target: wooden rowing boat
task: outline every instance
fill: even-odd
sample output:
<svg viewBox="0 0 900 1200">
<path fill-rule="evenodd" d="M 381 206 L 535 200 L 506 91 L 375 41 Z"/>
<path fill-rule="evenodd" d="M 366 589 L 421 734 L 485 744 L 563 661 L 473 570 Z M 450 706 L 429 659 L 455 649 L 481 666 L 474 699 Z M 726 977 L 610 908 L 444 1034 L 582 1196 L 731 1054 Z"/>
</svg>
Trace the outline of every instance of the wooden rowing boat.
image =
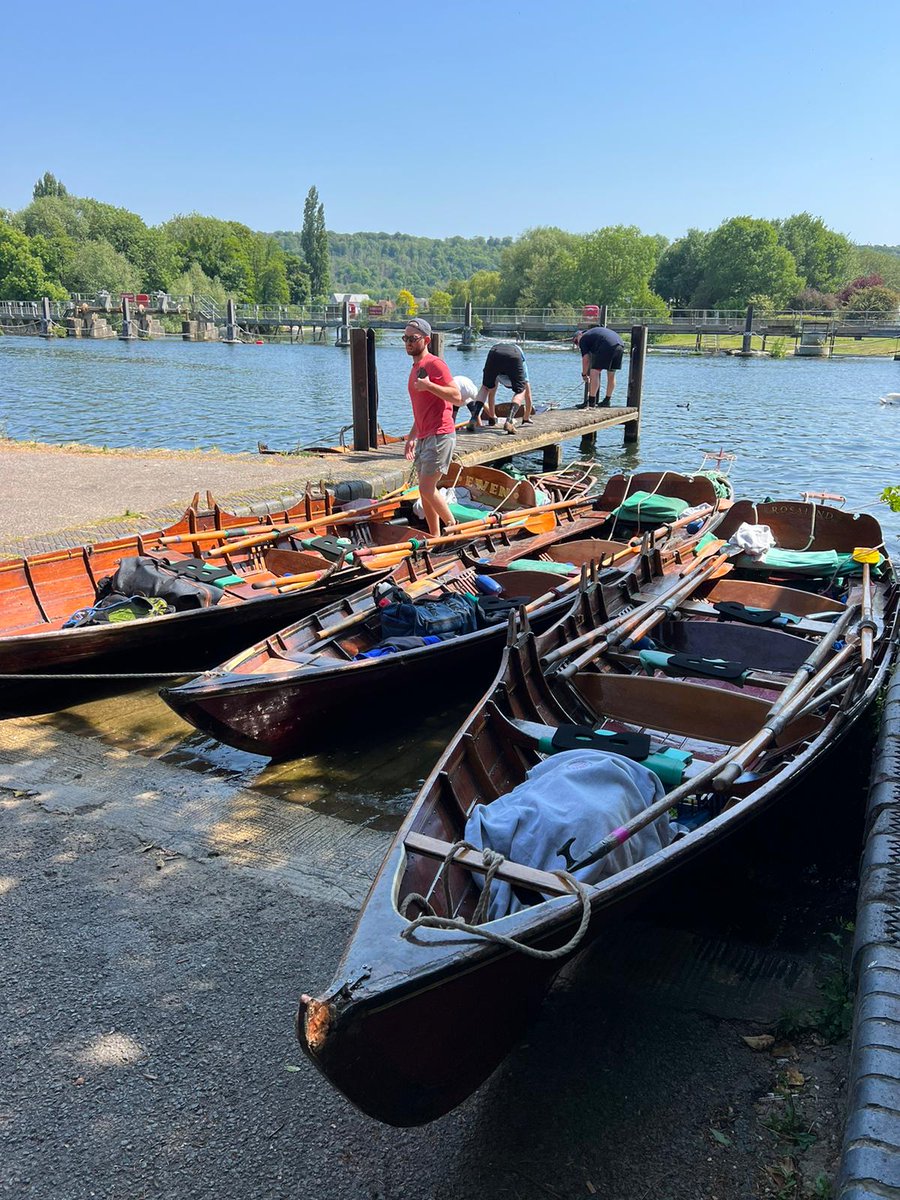
<svg viewBox="0 0 900 1200">
<path fill-rule="evenodd" d="M 60 676 L 154 672 L 196 671 L 337 596 L 355 591 L 370 577 L 363 565 L 335 567 L 334 558 L 307 544 L 318 535 L 341 531 L 355 547 L 378 545 L 421 532 L 402 516 L 399 498 L 378 506 L 371 521 L 362 510 L 350 528 L 330 524 L 338 515 L 328 498 L 307 495 L 298 506 L 268 513 L 255 524 L 257 544 L 230 551 L 249 519 L 223 510 L 209 498 L 205 509 L 196 497 L 180 519 L 167 528 L 69 548 L 0 561 L 0 711 L 13 711 L 42 700 L 58 708 L 62 695 L 56 688 Z M 124 560 L 142 556 L 176 562 L 205 557 L 216 544 L 227 548 L 216 561 L 229 567 L 239 581 L 224 586 L 218 605 L 126 622 L 62 628 L 71 615 L 96 603 L 100 580 L 114 574 Z M 278 579 L 290 572 L 309 572 L 312 582 L 306 589 L 284 593 L 277 588 Z M 309 527 L 295 538 L 280 532 L 299 525 Z M 231 533 L 232 541 L 216 540 L 218 531 Z"/>
<path fill-rule="evenodd" d="M 311 751 L 345 725 L 335 717 L 360 704 L 370 714 L 388 714 L 394 722 L 444 696 L 448 688 L 465 688 L 472 697 L 488 684 L 496 669 L 504 636 L 504 624 L 484 624 L 473 631 L 433 644 L 404 649 L 379 657 L 368 657 L 383 641 L 381 618 L 369 588 L 299 621 L 186 684 L 161 691 L 166 702 L 187 721 L 224 742 L 254 753 L 282 759 Z M 614 579 L 638 571 L 642 541 L 614 540 L 605 535 L 613 519 L 609 514 L 629 488 L 626 477 L 613 477 L 597 503 L 601 511 L 559 524 L 549 532 L 502 547 L 464 549 L 458 568 L 418 595 L 417 602 L 439 598 L 444 592 L 475 593 L 477 574 L 491 573 L 506 596 L 520 598 L 527 604 L 536 628 L 544 629 L 566 612 L 581 566 L 615 561 Z M 719 517 L 714 489 L 708 480 L 699 481 L 668 472 L 665 487 L 674 494 L 680 490 L 701 504 L 701 517 L 683 519 L 668 542 L 669 526 L 646 540 L 645 555 L 672 569 Z M 568 572 L 569 579 L 545 570 L 555 565 Z"/>
<path fill-rule="evenodd" d="M 425 1123 L 451 1110 L 487 1078 L 519 1038 L 562 964 L 675 871 L 712 850 L 776 803 L 841 741 L 874 699 L 892 664 L 899 592 L 888 562 L 877 580 L 865 564 L 838 596 L 777 583 L 697 576 L 697 585 L 658 579 L 614 605 L 591 584 L 565 619 L 537 639 L 528 625 L 511 623 L 502 665 L 493 687 L 460 729 L 426 781 L 378 873 L 333 981 L 321 998 L 301 998 L 297 1036 L 317 1068 L 360 1109 L 381 1121 L 402 1126 Z M 573 841 L 558 833 L 546 853 L 522 859 L 511 850 L 498 857 L 463 843 L 545 762 L 544 797 L 559 795 L 566 756 L 553 755 L 552 738 L 565 746 L 573 725 L 587 727 L 589 753 L 578 767 L 654 780 L 646 767 L 597 750 L 595 743 L 615 736 L 623 748 L 648 738 L 652 755 L 680 754 L 681 772 L 621 818 L 613 807 Z M 652 620 L 660 652 L 739 661 L 744 678 L 695 675 L 689 665 L 650 675 L 630 639 Z M 786 627 L 719 619 L 721 597 L 751 613 L 763 602 Z M 481 903 L 487 874 L 492 906 L 504 891 L 516 902 L 499 917 Z M 586 634 L 597 655 L 572 672 Z M 629 852 L 641 835 L 656 836 L 656 848 Z M 880 532 L 867 520 L 861 526 L 874 541 Z M 609 785 L 594 794 L 608 799 Z M 680 596 L 670 615 L 665 605 Z"/>
</svg>

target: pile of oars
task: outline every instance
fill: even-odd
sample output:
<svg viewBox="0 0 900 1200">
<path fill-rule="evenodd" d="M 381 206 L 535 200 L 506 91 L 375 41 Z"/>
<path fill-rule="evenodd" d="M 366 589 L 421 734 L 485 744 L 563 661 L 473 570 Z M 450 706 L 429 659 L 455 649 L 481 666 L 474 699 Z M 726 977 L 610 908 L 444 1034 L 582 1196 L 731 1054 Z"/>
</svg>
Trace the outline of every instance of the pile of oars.
<svg viewBox="0 0 900 1200">
<path fill-rule="evenodd" d="M 863 563 L 862 603 L 846 609 L 779 693 L 757 732 L 740 746 L 732 746 L 690 778 L 607 836 L 590 852 L 568 868 L 573 872 L 594 864 L 634 835 L 683 801 L 706 790 L 728 794 L 788 726 L 847 692 L 872 663 L 875 623 L 872 614 L 871 577 L 862 550 L 858 559 Z M 706 580 L 732 570 L 727 563 L 728 553 L 721 542 L 706 548 L 708 559 L 699 558 L 659 595 L 545 655 L 544 666 L 567 680 L 609 648 L 631 646 L 682 603 Z M 830 682 L 859 656 L 859 668 L 836 683 Z"/>
</svg>

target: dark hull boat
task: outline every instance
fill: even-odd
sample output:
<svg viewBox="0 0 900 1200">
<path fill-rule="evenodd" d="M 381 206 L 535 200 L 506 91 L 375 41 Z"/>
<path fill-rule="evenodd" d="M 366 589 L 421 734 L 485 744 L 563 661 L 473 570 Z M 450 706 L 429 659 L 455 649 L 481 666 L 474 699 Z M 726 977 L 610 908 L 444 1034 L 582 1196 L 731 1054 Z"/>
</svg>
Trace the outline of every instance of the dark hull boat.
<svg viewBox="0 0 900 1200">
<path fill-rule="evenodd" d="M 84 685 L 84 676 L 180 672 L 192 674 L 291 621 L 377 578 L 362 565 L 341 564 L 337 570 L 334 553 L 324 554 L 316 550 L 316 536 L 339 532 L 358 548 L 393 542 L 399 537 L 421 535 L 405 518 L 400 502 L 381 505 L 370 520 L 363 511 L 352 526 L 332 526 L 329 522 L 339 516 L 327 499 L 308 496 L 301 505 L 267 515 L 248 538 L 227 543 L 227 550 L 209 562 L 233 573 L 210 606 L 188 608 L 144 619 L 63 628 L 72 615 L 96 604 L 101 581 L 138 557 L 180 565 L 190 560 L 206 562 L 220 530 L 238 536 L 249 522 L 214 505 L 204 512 L 194 503 L 179 521 L 166 529 L 0 562 L 0 711 L 15 712 L 42 702 L 54 707 Z M 286 574 L 309 572 L 310 585 L 294 591 L 282 591 L 278 583 Z M 314 523 L 295 536 L 280 531 Z"/>
<path fill-rule="evenodd" d="M 798 589 L 765 579 L 736 581 L 727 561 L 717 559 L 677 584 L 666 578 L 617 598 L 596 584 L 586 587 L 565 619 L 539 638 L 512 618 L 503 663 L 494 686 L 455 736 L 418 795 L 370 891 L 333 983 L 321 998 L 302 997 L 298 1017 L 299 1042 L 318 1069 L 362 1111 L 400 1127 L 428 1122 L 455 1107 L 488 1077 L 517 1041 L 563 963 L 673 872 L 717 847 L 778 801 L 840 742 L 872 701 L 891 667 L 897 624 L 897 588 L 888 562 L 879 575 L 858 564 L 854 575 Z M 580 804 L 563 815 L 563 831 L 526 857 L 472 831 L 503 827 L 493 818 L 544 776 L 544 799 L 530 801 L 539 818 L 555 805 L 573 761 L 578 767 L 641 780 L 651 793 L 630 809 L 602 808 L 615 794 L 611 784 L 595 787 L 589 801 L 600 805 L 595 827 L 587 828 Z M 862 541 L 881 542 L 871 519 L 861 519 Z M 514 807 L 516 836 L 530 809 Z M 619 741 L 616 753 L 602 752 L 611 737 Z M 652 628 L 654 648 L 646 649 L 647 628 Z"/>
<path fill-rule="evenodd" d="M 360 704 L 368 714 L 387 713 L 396 721 L 427 704 L 434 679 L 441 680 L 441 694 L 464 686 L 471 697 L 485 688 L 495 674 L 504 638 L 505 623 L 495 623 L 434 643 L 379 656 L 376 651 L 383 638 L 382 618 L 368 589 L 296 623 L 193 681 L 161 692 L 167 703 L 194 726 L 239 749 L 280 759 L 308 752 L 345 728 L 341 717 Z M 535 628 L 542 631 L 569 609 L 579 567 L 618 560 L 613 577 L 638 570 L 640 545 L 602 537 L 610 522 L 609 510 L 619 504 L 630 482 L 616 476 L 596 503 L 601 510 L 588 517 L 563 521 L 549 533 L 519 541 L 486 557 L 472 550 L 462 552 L 463 562 L 418 594 L 418 600 L 438 599 L 446 592 L 462 595 L 476 592 L 476 577 L 488 571 L 505 594 L 527 604 Z M 668 542 L 670 526 L 661 531 L 660 548 L 646 551 L 671 569 L 718 516 L 714 489 L 708 479 L 680 477 L 668 472 L 666 490 L 685 495 L 704 512 L 694 523 L 687 517 Z M 567 564 L 576 578 L 567 582 L 541 568 Z M 538 569 L 514 570 L 529 563 Z"/>
</svg>

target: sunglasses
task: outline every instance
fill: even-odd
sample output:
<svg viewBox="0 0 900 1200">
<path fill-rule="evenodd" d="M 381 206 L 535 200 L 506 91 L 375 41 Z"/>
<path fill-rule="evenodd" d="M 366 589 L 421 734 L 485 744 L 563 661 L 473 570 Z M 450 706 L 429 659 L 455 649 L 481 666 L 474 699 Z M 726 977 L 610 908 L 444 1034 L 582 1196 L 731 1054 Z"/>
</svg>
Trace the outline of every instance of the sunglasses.
<svg viewBox="0 0 900 1200">
<path fill-rule="evenodd" d="M 419 340 L 423 340 L 424 336 L 425 335 L 420 334 L 416 335 L 403 335 L 401 339 L 403 343 L 410 343 L 415 342 Z"/>
</svg>

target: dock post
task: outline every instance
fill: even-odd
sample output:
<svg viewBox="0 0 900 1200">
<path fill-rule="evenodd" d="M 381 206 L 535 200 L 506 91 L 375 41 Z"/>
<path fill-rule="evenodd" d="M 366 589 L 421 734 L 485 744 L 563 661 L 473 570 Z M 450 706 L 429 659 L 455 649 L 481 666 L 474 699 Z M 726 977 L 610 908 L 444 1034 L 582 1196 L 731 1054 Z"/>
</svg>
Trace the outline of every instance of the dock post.
<svg viewBox="0 0 900 1200">
<path fill-rule="evenodd" d="M 50 302 L 48 297 L 43 297 L 41 303 L 41 324 L 40 335 L 43 339 L 52 337 L 52 319 L 50 313 Z"/>
<path fill-rule="evenodd" d="M 543 452 L 542 471 L 547 472 L 558 470 L 561 465 L 561 444 L 557 442 L 548 445 L 543 448 Z"/>
<path fill-rule="evenodd" d="M 133 323 L 130 310 L 130 300 L 126 297 L 122 297 L 122 329 L 118 339 L 123 340 L 131 340 L 136 339 L 137 335 L 133 328 Z"/>
<path fill-rule="evenodd" d="M 624 437 L 624 445 L 635 445 L 639 442 L 644 369 L 648 332 L 648 325 L 632 326 L 631 335 L 630 360 L 626 405 L 637 409 L 636 418 L 625 424 Z"/>
<path fill-rule="evenodd" d="M 745 320 L 745 325 L 742 340 L 742 346 L 741 353 L 744 355 L 749 355 L 752 349 L 752 347 L 753 303 L 747 305 Z"/>
<path fill-rule="evenodd" d="M 342 304 L 341 309 L 341 322 L 338 328 L 335 345 L 339 347 L 346 347 L 351 345 L 351 331 L 349 325 L 349 302 L 345 300 Z"/>
<path fill-rule="evenodd" d="M 440 331 L 433 330 L 429 347 L 429 352 L 437 357 L 441 357 L 443 352 L 443 333 Z"/>
<path fill-rule="evenodd" d="M 240 340 L 237 335 L 237 327 L 235 311 L 235 303 L 233 298 L 229 298 L 227 302 L 226 329 L 225 344 L 240 344 Z"/>
<path fill-rule="evenodd" d="M 367 337 L 365 329 L 356 328 L 347 331 L 350 351 L 351 387 L 353 438 L 355 451 L 367 451 L 372 448 L 369 436 L 369 415 L 370 409 Z"/>
<path fill-rule="evenodd" d="M 379 397 L 377 371 L 375 330 L 370 327 L 365 331 L 366 343 L 366 354 L 368 385 L 368 434 L 370 446 L 377 447 L 379 443 L 378 414 Z"/>
<path fill-rule="evenodd" d="M 599 305 L 598 322 L 599 327 L 607 327 L 608 311 L 608 306 L 605 304 Z"/>
<path fill-rule="evenodd" d="M 464 316 L 464 325 L 462 333 L 462 338 L 459 349 L 471 349 L 474 345 L 474 332 L 472 322 L 472 301 L 467 301 L 465 305 Z"/>
</svg>

